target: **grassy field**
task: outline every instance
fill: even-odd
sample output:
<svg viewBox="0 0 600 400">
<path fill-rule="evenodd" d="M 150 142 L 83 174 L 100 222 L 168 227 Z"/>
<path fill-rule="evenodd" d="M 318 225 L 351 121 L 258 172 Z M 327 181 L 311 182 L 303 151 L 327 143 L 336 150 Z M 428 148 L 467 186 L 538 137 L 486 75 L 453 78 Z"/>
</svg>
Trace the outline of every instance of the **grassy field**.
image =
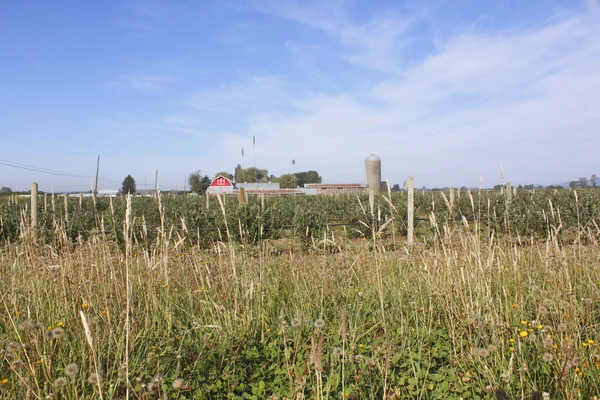
<svg viewBox="0 0 600 400">
<path fill-rule="evenodd" d="M 248 242 L 241 226 L 245 214 L 224 206 L 221 210 L 229 230 L 207 242 L 165 223 L 164 212 L 159 211 L 160 226 L 140 231 L 139 211 L 124 203 L 119 219 L 105 217 L 114 234 L 67 235 L 64 220 L 54 216 L 53 235 L 29 235 L 23 221 L 18 236 L 6 236 L 0 248 L 1 292 L 0 338 L 3 363 L 0 368 L 0 398 L 13 399 L 201 399 L 205 398 L 272 399 L 460 399 L 494 398 L 496 390 L 504 389 L 510 398 L 527 398 L 537 391 L 548 393 L 551 399 L 591 399 L 600 393 L 600 304 L 600 231 L 593 218 L 564 229 L 548 211 L 546 227 L 536 234 L 522 235 L 507 218 L 495 224 L 474 221 L 432 218 L 422 226 L 414 247 L 407 246 L 398 227 L 373 227 L 378 211 L 362 203 L 365 230 L 343 227 L 321 230 L 318 235 L 307 237 L 288 232 Z M 576 195 L 569 207 L 579 218 L 585 211 Z M 387 211 L 401 225 L 401 202 Z M 489 204 L 469 201 L 475 209 L 489 210 Z M 152 232 L 153 240 L 144 240 L 145 232 Z"/>
</svg>

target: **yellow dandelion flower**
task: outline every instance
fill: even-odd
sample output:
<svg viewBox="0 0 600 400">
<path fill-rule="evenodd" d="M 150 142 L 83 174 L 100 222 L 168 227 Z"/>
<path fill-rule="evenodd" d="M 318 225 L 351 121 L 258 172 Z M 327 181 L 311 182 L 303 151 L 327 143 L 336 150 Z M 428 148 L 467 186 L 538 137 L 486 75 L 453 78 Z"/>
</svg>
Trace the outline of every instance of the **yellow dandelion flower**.
<svg viewBox="0 0 600 400">
<path fill-rule="evenodd" d="M 595 343 L 593 339 L 588 339 L 588 344 L 590 344 L 590 345 Z"/>
<path fill-rule="evenodd" d="M 513 303 L 512 306 L 512 308 L 517 308 L 518 304 L 517 303 Z"/>
<path fill-rule="evenodd" d="M 7 378 L 3 378 L 5 379 L 0 380 L 0 384 L 4 385 L 8 384 L 9 380 Z"/>
<path fill-rule="evenodd" d="M 583 342 L 585 343 L 582 343 L 583 348 L 584 347 L 588 347 L 588 343 L 587 342 Z"/>
<path fill-rule="evenodd" d="M 553 343 L 552 348 L 556 350 L 557 348 L 558 350 L 558 345 L 556 344 L 554 344 Z"/>
<path fill-rule="evenodd" d="M 513 338 L 511 338 L 507 341 L 510 343 L 515 343 L 515 339 Z"/>
<path fill-rule="evenodd" d="M 527 331 L 520 331 L 519 334 L 520 337 L 523 338 L 527 337 L 529 334 L 529 332 Z"/>
<path fill-rule="evenodd" d="M 56 326 L 59 327 L 63 327 L 64 325 L 65 324 L 61 321 L 60 321 L 56 323 Z"/>
<path fill-rule="evenodd" d="M 523 320 L 521 322 L 522 325 L 526 325 L 529 323 L 527 321 Z"/>
<path fill-rule="evenodd" d="M 540 330 L 541 330 L 545 327 L 543 325 L 539 324 L 538 326 L 537 324 L 537 329 Z"/>
<path fill-rule="evenodd" d="M 514 352 L 515 348 L 514 350 L 514 347 L 510 347 L 509 350 L 510 352 Z"/>
<path fill-rule="evenodd" d="M 89 308 L 89 305 L 86 303 L 82 303 L 81 306 L 82 309 L 85 310 Z"/>
</svg>

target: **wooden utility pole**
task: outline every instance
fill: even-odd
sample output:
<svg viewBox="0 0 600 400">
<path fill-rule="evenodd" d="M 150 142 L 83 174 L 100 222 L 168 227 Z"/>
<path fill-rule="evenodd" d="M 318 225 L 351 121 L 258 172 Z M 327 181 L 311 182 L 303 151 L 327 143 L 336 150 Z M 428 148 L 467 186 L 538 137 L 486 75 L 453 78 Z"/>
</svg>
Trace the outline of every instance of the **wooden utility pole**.
<svg viewBox="0 0 600 400">
<path fill-rule="evenodd" d="M 409 245 L 413 245 L 414 241 L 414 180 L 413 176 L 408 176 L 408 205 L 407 209 L 408 219 L 408 225 L 407 240 Z"/>
<path fill-rule="evenodd" d="M 99 171 L 100 155 L 98 155 L 97 162 L 97 167 L 95 181 L 95 185 L 94 192 L 97 193 L 98 191 L 98 185 Z"/>
</svg>

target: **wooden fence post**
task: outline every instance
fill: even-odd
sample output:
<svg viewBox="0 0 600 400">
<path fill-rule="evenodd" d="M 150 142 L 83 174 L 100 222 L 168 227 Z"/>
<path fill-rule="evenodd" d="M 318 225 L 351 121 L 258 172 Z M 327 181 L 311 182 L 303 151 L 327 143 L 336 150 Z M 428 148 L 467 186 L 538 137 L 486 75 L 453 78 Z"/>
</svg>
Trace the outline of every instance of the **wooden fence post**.
<svg viewBox="0 0 600 400">
<path fill-rule="evenodd" d="M 243 187 L 239 189 L 239 204 L 241 204 L 245 203 L 246 198 L 245 197 L 245 190 Z"/>
<path fill-rule="evenodd" d="M 69 217 L 68 210 L 68 196 L 66 193 L 64 196 L 64 204 L 65 218 L 65 222 L 69 223 L 68 222 Z"/>
<path fill-rule="evenodd" d="M 407 207 L 408 214 L 408 227 L 407 240 L 409 245 L 412 245 L 414 242 L 414 180 L 413 176 L 408 176 L 408 209 Z"/>
<path fill-rule="evenodd" d="M 36 230 L 38 226 L 38 184 L 34 182 L 31 186 L 31 198 L 30 196 L 31 204 L 31 227 L 35 236 Z"/>
</svg>

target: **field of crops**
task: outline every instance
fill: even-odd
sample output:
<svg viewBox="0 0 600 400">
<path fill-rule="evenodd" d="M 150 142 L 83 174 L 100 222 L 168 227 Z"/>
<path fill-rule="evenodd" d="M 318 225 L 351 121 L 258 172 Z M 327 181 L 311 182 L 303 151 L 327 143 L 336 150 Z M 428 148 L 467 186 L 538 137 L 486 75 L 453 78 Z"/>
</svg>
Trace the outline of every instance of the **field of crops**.
<svg viewBox="0 0 600 400">
<path fill-rule="evenodd" d="M 247 244 L 289 236 L 302 239 L 311 238 L 320 239 L 335 226 L 346 226 L 344 233 L 349 238 L 372 236 L 373 230 L 377 232 L 387 220 L 392 220 L 381 233 L 388 236 L 393 234 L 406 235 L 407 193 L 401 192 L 377 197 L 372 205 L 367 196 L 342 196 L 272 197 L 268 198 L 250 197 L 247 203 L 240 205 L 236 197 L 226 197 L 222 203 L 211 197 L 207 207 L 206 197 L 163 196 L 160 202 L 148 197 L 132 198 L 131 227 L 134 239 L 147 248 L 151 246 L 158 233 L 166 231 L 172 236 L 182 237 L 194 244 L 209 245 L 215 241 L 228 239 Z M 487 231 L 503 232 L 526 237 L 546 238 L 553 230 L 577 232 L 581 229 L 595 229 L 594 222 L 600 220 L 600 190 L 584 190 L 577 192 L 566 190 L 549 190 L 533 192 L 520 192 L 510 203 L 502 193 L 491 191 L 457 192 L 452 200 L 450 193 L 432 192 L 415 192 L 415 217 L 421 220 L 420 229 L 429 232 L 437 231 L 447 222 L 457 220 L 461 226 L 463 216 L 469 221 L 478 220 Z M 46 243 L 66 239 L 74 241 L 100 232 L 121 243 L 126 206 L 124 197 L 89 199 L 69 198 L 65 213 L 64 198 L 48 196 L 44 201 L 40 197 L 39 234 Z M 0 201 L 0 240 L 14 240 L 28 230 L 29 218 L 28 204 L 24 202 L 14 205 Z"/>
<path fill-rule="evenodd" d="M 253 198 L 241 205 L 235 197 L 222 200 L 193 197 L 69 199 L 65 210 L 64 198 L 40 199 L 38 230 L 30 229 L 28 204 L 0 202 L 0 287 L 2 312 L 0 316 L 0 399 L 192 399 L 215 398 L 254 399 L 485 399 L 506 394 L 510 399 L 546 394 L 552 399 L 592 399 L 600 393 L 600 241 L 600 190 L 519 192 L 511 201 L 498 192 L 415 193 L 416 238 L 413 246 L 406 245 L 406 193 L 394 193 L 377 197 L 291 197 Z"/>
</svg>

